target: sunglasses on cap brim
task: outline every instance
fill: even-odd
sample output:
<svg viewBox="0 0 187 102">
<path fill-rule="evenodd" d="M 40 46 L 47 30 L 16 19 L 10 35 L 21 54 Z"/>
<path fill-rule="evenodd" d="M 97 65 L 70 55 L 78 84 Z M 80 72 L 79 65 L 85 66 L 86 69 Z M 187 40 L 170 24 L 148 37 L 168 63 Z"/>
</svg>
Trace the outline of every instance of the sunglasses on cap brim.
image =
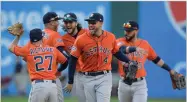
<svg viewBox="0 0 187 102">
<path fill-rule="evenodd" d="M 55 17 L 50 19 L 50 21 L 55 21 L 63 19 L 62 18 L 58 16 Z"/>
</svg>

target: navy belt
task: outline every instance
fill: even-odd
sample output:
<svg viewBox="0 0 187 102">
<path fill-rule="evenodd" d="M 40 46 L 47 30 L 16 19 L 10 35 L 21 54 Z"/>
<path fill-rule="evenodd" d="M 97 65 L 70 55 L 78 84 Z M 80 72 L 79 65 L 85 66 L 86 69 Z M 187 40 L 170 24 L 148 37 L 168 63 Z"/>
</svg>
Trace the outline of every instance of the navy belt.
<svg viewBox="0 0 187 102">
<path fill-rule="evenodd" d="M 79 72 L 79 73 L 89 76 L 96 76 L 108 73 L 111 71 L 107 70 L 104 70 L 106 71 L 93 72 Z"/>
<path fill-rule="evenodd" d="M 129 85 L 132 85 L 132 83 L 140 81 L 144 79 L 144 77 L 139 77 L 141 78 L 136 78 L 132 80 L 126 79 L 123 80 L 123 82 Z"/>
<path fill-rule="evenodd" d="M 56 83 L 56 80 L 34 80 L 35 83 L 48 82 L 49 81 L 53 83 Z"/>
</svg>

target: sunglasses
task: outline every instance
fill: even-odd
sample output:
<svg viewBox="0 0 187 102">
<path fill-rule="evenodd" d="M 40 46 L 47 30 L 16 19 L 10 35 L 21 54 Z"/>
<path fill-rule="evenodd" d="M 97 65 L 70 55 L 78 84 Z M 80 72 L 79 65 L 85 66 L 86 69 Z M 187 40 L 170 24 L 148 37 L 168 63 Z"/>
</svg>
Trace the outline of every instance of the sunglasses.
<svg viewBox="0 0 187 102">
<path fill-rule="evenodd" d="M 88 21 L 88 24 L 90 24 L 94 25 L 98 22 L 94 21 Z"/>
<path fill-rule="evenodd" d="M 50 19 L 50 21 L 57 21 L 59 18 L 59 16 L 57 16 L 55 17 Z"/>
<path fill-rule="evenodd" d="M 126 30 L 127 32 L 131 32 L 133 30 L 137 30 L 139 28 L 133 27 L 129 24 L 131 23 L 125 23 L 124 22 L 123 27 L 127 29 L 132 29 L 130 30 Z"/>
<path fill-rule="evenodd" d="M 130 23 L 124 23 L 123 26 L 125 28 L 131 28 L 131 27 Z"/>
</svg>

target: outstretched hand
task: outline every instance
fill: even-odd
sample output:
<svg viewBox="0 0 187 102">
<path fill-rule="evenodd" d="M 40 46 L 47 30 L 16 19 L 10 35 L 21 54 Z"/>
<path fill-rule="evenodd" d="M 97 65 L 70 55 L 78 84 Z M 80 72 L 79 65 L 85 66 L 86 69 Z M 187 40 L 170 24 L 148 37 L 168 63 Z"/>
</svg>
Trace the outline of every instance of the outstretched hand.
<svg viewBox="0 0 187 102">
<path fill-rule="evenodd" d="M 65 88 L 63 89 L 66 93 L 70 93 L 72 91 L 73 85 L 74 84 L 67 84 Z"/>
</svg>

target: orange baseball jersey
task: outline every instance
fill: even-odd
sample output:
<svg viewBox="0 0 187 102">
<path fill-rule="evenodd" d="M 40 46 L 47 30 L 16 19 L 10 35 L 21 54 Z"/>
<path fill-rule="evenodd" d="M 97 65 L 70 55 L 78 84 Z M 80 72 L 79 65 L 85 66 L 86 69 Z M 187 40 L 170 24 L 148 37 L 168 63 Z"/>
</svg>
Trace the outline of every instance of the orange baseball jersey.
<svg viewBox="0 0 187 102">
<path fill-rule="evenodd" d="M 62 38 L 63 41 L 65 46 L 64 47 L 65 51 L 69 53 L 70 55 L 71 49 L 72 47 L 76 39 L 76 38 L 71 36 L 71 35 L 67 33 L 68 34 L 63 35 Z M 86 29 L 81 29 L 78 33 L 77 37 L 83 34 L 88 30 Z M 80 71 L 80 63 L 78 63 L 76 65 L 76 70 L 79 71 Z M 79 62 L 79 60 L 77 61 Z"/>
<path fill-rule="evenodd" d="M 42 79 L 51 80 L 55 80 L 56 78 L 55 74 L 57 70 L 57 63 L 62 63 L 62 64 L 67 60 L 64 55 L 59 52 L 55 47 L 51 47 L 47 45 L 42 45 L 41 47 L 37 47 L 33 45 L 29 42 L 27 46 L 25 47 L 15 46 L 14 48 L 14 52 L 17 56 L 21 56 L 25 58 L 23 59 L 26 59 L 27 66 L 29 74 L 31 80 Z"/>
<path fill-rule="evenodd" d="M 45 34 L 44 37 L 44 43 L 48 45 L 53 47 L 64 46 L 64 44 L 62 40 L 61 36 L 58 32 L 48 29 L 44 29 Z"/>
<path fill-rule="evenodd" d="M 92 36 L 89 31 L 84 34 L 79 36 L 76 40 L 73 47 L 72 47 L 71 51 L 71 55 L 72 55 L 75 57 L 80 58 L 81 67 L 81 71 L 84 72 L 91 72 L 107 70 L 111 70 L 111 66 L 112 54 L 116 53 L 119 49 L 117 45 L 115 35 L 111 33 L 106 31 L 103 31 L 103 33 L 100 37 Z"/>
<path fill-rule="evenodd" d="M 140 54 L 142 53 L 138 52 L 137 51 L 132 53 L 126 54 L 129 58 L 131 60 L 137 61 L 138 63 L 138 70 L 136 76 L 136 78 L 143 77 L 147 76 L 146 75 L 146 71 L 144 67 L 144 65 L 147 59 L 150 60 L 154 60 L 157 56 L 156 52 L 154 50 L 149 43 L 145 40 L 139 39 L 133 44 L 129 42 L 127 42 L 125 38 L 120 38 L 118 39 L 117 40 L 117 44 L 119 47 L 123 45 L 128 46 L 134 46 L 139 47 L 145 50 L 146 52 L 146 54 Z M 123 64 L 125 67 L 125 62 L 122 62 L 118 60 L 119 72 L 120 76 L 124 76 L 125 74 L 123 70 Z"/>
</svg>

